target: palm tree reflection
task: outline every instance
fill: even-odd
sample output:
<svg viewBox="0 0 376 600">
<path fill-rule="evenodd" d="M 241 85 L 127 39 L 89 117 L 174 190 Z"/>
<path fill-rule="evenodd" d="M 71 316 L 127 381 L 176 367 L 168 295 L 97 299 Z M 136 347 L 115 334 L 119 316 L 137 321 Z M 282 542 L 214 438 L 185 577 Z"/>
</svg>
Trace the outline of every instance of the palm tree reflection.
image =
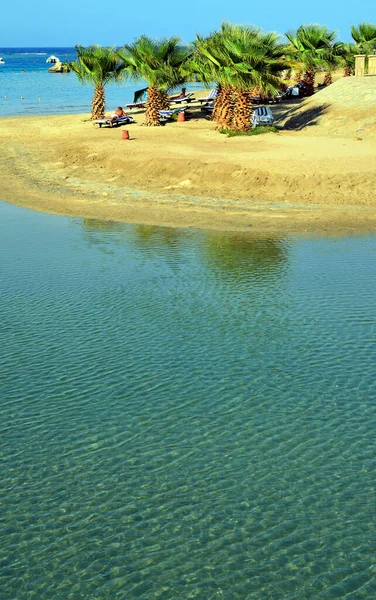
<svg viewBox="0 0 376 600">
<path fill-rule="evenodd" d="M 254 236 L 243 233 L 229 233 L 205 231 L 198 231 L 149 225 L 132 225 L 119 222 L 90 219 L 82 219 L 82 228 L 85 240 L 107 254 L 114 252 L 114 245 L 146 253 L 149 257 L 158 258 L 179 263 L 192 261 L 193 255 L 196 267 L 208 269 L 223 281 L 239 284 L 243 282 L 279 279 L 285 272 L 288 265 L 288 247 L 284 238 Z"/>
<path fill-rule="evenodd" d="M 275 279 L 283 275 L 288 263 L 288 252 L 285 240 L 277 237 L 257 237 L 246 234 L 230 234 L 208 233 L 206 245 L 206 260 L 216 274 L 230 282 L 238 282 L 249 281 L 250 278 L 259 280 L 266 279 Z"/>
<path fill-rule="evenodd" d="M 100 250 L 108 252 L 110 245 L 129 245 L 134 246 L 139 250 L 155 255 L 165 251 L 166 246 L 172 249 L 178 247 L 181 241 L 189 237 L 189 233 L 187 230 L 143 224 L 136 225 L 113 221 L 109 221 L 87 218 L 82 220 L 82 228 L 85 240 L 91 245 L 96 245 Z"/>
<path fill-rule="evenodd" d="M 168 227 L 164 227 L 151 225 L 134 225 L 134 242 L 140 247 L 148 248 L 150 251 L 161 246 L 175 247 L 175 248 L 179 246 L 180 242 L 188 237 L 188 233 L 187 230 Z"/>
</svg>

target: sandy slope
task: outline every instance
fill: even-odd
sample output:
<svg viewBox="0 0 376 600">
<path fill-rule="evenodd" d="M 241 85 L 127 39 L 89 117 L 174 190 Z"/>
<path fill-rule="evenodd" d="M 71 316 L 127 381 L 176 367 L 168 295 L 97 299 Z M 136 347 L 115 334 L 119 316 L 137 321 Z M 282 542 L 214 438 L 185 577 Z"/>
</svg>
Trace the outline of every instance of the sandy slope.
<svg viewBox="0 0 376 600">
<path fill-rule="evenodd" d="M 340 78 L 332 85 L 323 89 L 297 106 L 291 105 L 289 109 L 283 111 L 281 122 L 290 129 L 301 130 L 312 128 L 317 135 L 343 136 L 347 137 L 352 136 L 376 141 L 376 75 L 362 78 Z"/>
<path fill-rule="evenodd" d="M 81 115 L 0 119 L 0 199 L 47 212 L 147 223 L 247 230 L 299 230 L 376 228 L 376 145 L 371 137 L 357 135 L 351 130 L 341 132 L 341 137 L 335 137 L 329 132 L 316 131 L 314 126 L 302 131 L 286 131 L 254 137 L 229 138 L 216 132 L 213 124 L 201 118 L 157 128 L 141 127 L 142 115 L 136 113 L 137 124 L 128 126 L 132 139 L 126 142 L 121 139 L 121 128 L 97 129 Z"/>
</svg>

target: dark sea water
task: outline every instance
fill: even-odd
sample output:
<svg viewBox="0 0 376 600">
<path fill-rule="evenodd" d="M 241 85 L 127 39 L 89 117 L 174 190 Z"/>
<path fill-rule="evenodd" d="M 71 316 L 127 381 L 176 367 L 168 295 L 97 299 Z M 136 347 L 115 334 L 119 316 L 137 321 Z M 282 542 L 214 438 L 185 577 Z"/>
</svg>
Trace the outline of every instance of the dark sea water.
<svg viewBox="0 0 376 600">
<path fill-rule="evenodd" d="M 0 516 L 0 596 L 2 600 L 121 599 L 372 599 L 376 597 L 375 533 L 376 491 L 376 318 L 375 281 L 376 237 L 266 237 L 130 225 L 43 215 L 1 203 L 0 208 L 0 392 Z"/>
<path fill-rule="evenodd" d="M 74 73 L 64 74 L 48 73 L 48 68 L 54 65 L 45 63 L 48 57 L 54 55 L 63 61 L 73 61 L 76 55 L 74 48 L 0 48 L 0 55 L 6 64 L 0 66 L 0 116 L 63 114 L 90 112 L 93 89 L 90 85 L 80 85 Z M 133 95 L 136 90 L 145 87 L 145 82 L 140 82 L 136 84 L 125 82 L 121 84 L 106 86 L 107 110 L 111 111 L 118 106 L 133 102 Z"/>
</svg>

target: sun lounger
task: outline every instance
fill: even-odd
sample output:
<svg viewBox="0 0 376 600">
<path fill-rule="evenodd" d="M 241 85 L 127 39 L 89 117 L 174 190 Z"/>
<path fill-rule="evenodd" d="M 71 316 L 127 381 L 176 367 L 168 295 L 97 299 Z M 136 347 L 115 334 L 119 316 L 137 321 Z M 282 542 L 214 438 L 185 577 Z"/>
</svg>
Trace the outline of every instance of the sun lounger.
<svg viewBox="0 0 376 600">
<path fill-rule="evenodd" d="M 215 100 L 215 99 L 217 95 L 217 89 L 215 88 L 216 89 L 212 89 L 208 95 L 206 97 L 200 98 L 198 100 L 200 103 L 201 104 L 204 102 L 209 102 Z"/>
<path fill-rule="evenodd" d="M 271 102 L 276 103 L 281 103 L 283 99 L 283 94 L 281 93 L 279 93 L 272 96 Z"/>
<path fill-rule="evenodd" d="M 213 100 L 208 102 L 203 106 L 202 105 L 201 110 L 206 113 L 207 113 L 211 114 L 214 108 L 214 102 Z"/>
<path fill-rule="evenodd" d="M 111 118 L 108 118 L 98 119 L 93 122 L 101 128 L 103 124 L 103 126 L 107 126 L 111 127 L 119 125 L 126 124 L 135 123 L 135 121 L 132 116 L 127 116 L 125 117 L 120 117 L 116 119 L 112 120 Z"/>
<path fill-rule="evenodd" d="M 160 119 L 162 122 L 167 121 L 167 120 L 180 112 L 185 112 L 186 108 L 186 107 L 178 107 L 168 110 L 161 110 L 159 111 L 160 115 Z"/>
<path fill-rule="evenodd" d="M 260 125 L 273 125 L 274 121 L 274 117 L 269 107 L 263 106 L 259 106 L 254 109 L 252 120 L 252 128 Z M 206 106 L 201 109 L 209 114 L 213 111 L 214 102 L 212 101 Z"/>
<path fill-rule="evenodd" d="M 144 89 L 137 90 L 135 91 L 132 103 L 126 104 L 127 109 L 140 109 L 145 108 L 147 100 L 147 89 L 149 88 L 142 88 Z"/>
<path fill-rule="evenodd" d="M 201 110 L 206 113 L 210 113 L 213 111 L 214 105 L 214 100 L 210 100 L 203 106 L 202 106 Z M 260 104 L 262 101 L 263 100 L 259 97 L 252 97 L 252 103 L 255 104 Z"/>
<path fill-rule="evenodd" d="M 260 125 L 273 125 L 274 121 L 274 117 L 269 107 L 261 106 L 262 107 L 257 107 L 254 111 L 252 119 L 252 124 L 253 128 L 254 128 Z"/>
<path fill-rule="evenodd" d="M 217 89 L 212 89 L 207 97 L 199 98 L 198 100 L 201 104 L 204 102 L 209 102 L 208 107 L 212 107 L 214 101 L 217 95 Z M 263 99 L 259 96 L 254 96 L 256 97 L 252 97 L 252 100 L 253 104 L 261 104 Z"/>
<path fill-rule="evenodd" d="M 130 104 L 126 104 L 126 107 L 129 109 L 134 109 L 141 108 L 139 109 L 145 108 L 146 104 L 146 100 L 145 102 L 139 102 Z"/>
<path fill-rule="evenodd" d="M 169 102 L 173 103 L 177 103 L 181 104 L 184 102 L 188 103 L 196 99 L 194 98 L 193 97 L 194 93 L 189 93 L 184 96 L 185 97 L 173 99 L 169 99 Z"/>
</svg>

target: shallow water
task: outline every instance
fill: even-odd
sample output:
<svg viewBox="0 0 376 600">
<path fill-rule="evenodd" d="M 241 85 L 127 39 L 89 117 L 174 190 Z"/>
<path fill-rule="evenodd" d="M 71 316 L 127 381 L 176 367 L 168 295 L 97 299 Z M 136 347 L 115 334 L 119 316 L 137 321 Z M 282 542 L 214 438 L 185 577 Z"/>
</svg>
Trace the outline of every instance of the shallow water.
<svg viewBox="0 0 376 600">
<path fill-rule="evenodd" d="M 57 217 L 24 210 L 2 203 L 0 209 L 1 453 L 0 597 L 4 600 L 84 598 L 92 600 L 172 598 L 281 599 L 375 598 L 375 489 L 376 363 L 375 236 L 344 238 L 257 238 L 244 235 L 161 228 Z"/>
<path fill-rule="evenodd" d="M 74 48 L 0 48 L 0 56 L 5 62 L 4 66 L 0 64 L 0 117 L 60 114 L 74 114 L 90 113 L 93 94 L 93 88 L 89 85 L 81 85 L 74 73 L 62 74 L 48 73 L 48 68 L 54 65 L 46 64 L 46 59 L 53 54 L 63 61 L 72 61 L 77 57 Z M 106 103 L 107 113 L 112 111 L 118 106 L 133 102 L 134 92 L 147 86 L 144 82 L 131 83 L 126 81 L 119 84 L 106 85 Z M 189 89 L 202 89 L 201 84 L 190 84 Z"/>
<path fill-rule="evenodd" d="M 77 56 L 73 48 L 0 48 L 0 56 L 5 60 L 5 65 L 0 65 L 0 116 L 17 116 L 83 113 L 90 113 L 93 89 L 90 85 L 81 85 L 74 73 L 64 74 L 48 73 L 48 68 L 54 65 L 46 64 L 46 59 L 52 54 L 63 60 L 72 61 Z M 126 82 L 119 85 L 107 85 L 106 90 L 106 102 L 108 111 L 114 110 L 117 106 L 132 102 L 135 90 L 142 88 L 143 84 L 134 85 Z"/>
</svg>

